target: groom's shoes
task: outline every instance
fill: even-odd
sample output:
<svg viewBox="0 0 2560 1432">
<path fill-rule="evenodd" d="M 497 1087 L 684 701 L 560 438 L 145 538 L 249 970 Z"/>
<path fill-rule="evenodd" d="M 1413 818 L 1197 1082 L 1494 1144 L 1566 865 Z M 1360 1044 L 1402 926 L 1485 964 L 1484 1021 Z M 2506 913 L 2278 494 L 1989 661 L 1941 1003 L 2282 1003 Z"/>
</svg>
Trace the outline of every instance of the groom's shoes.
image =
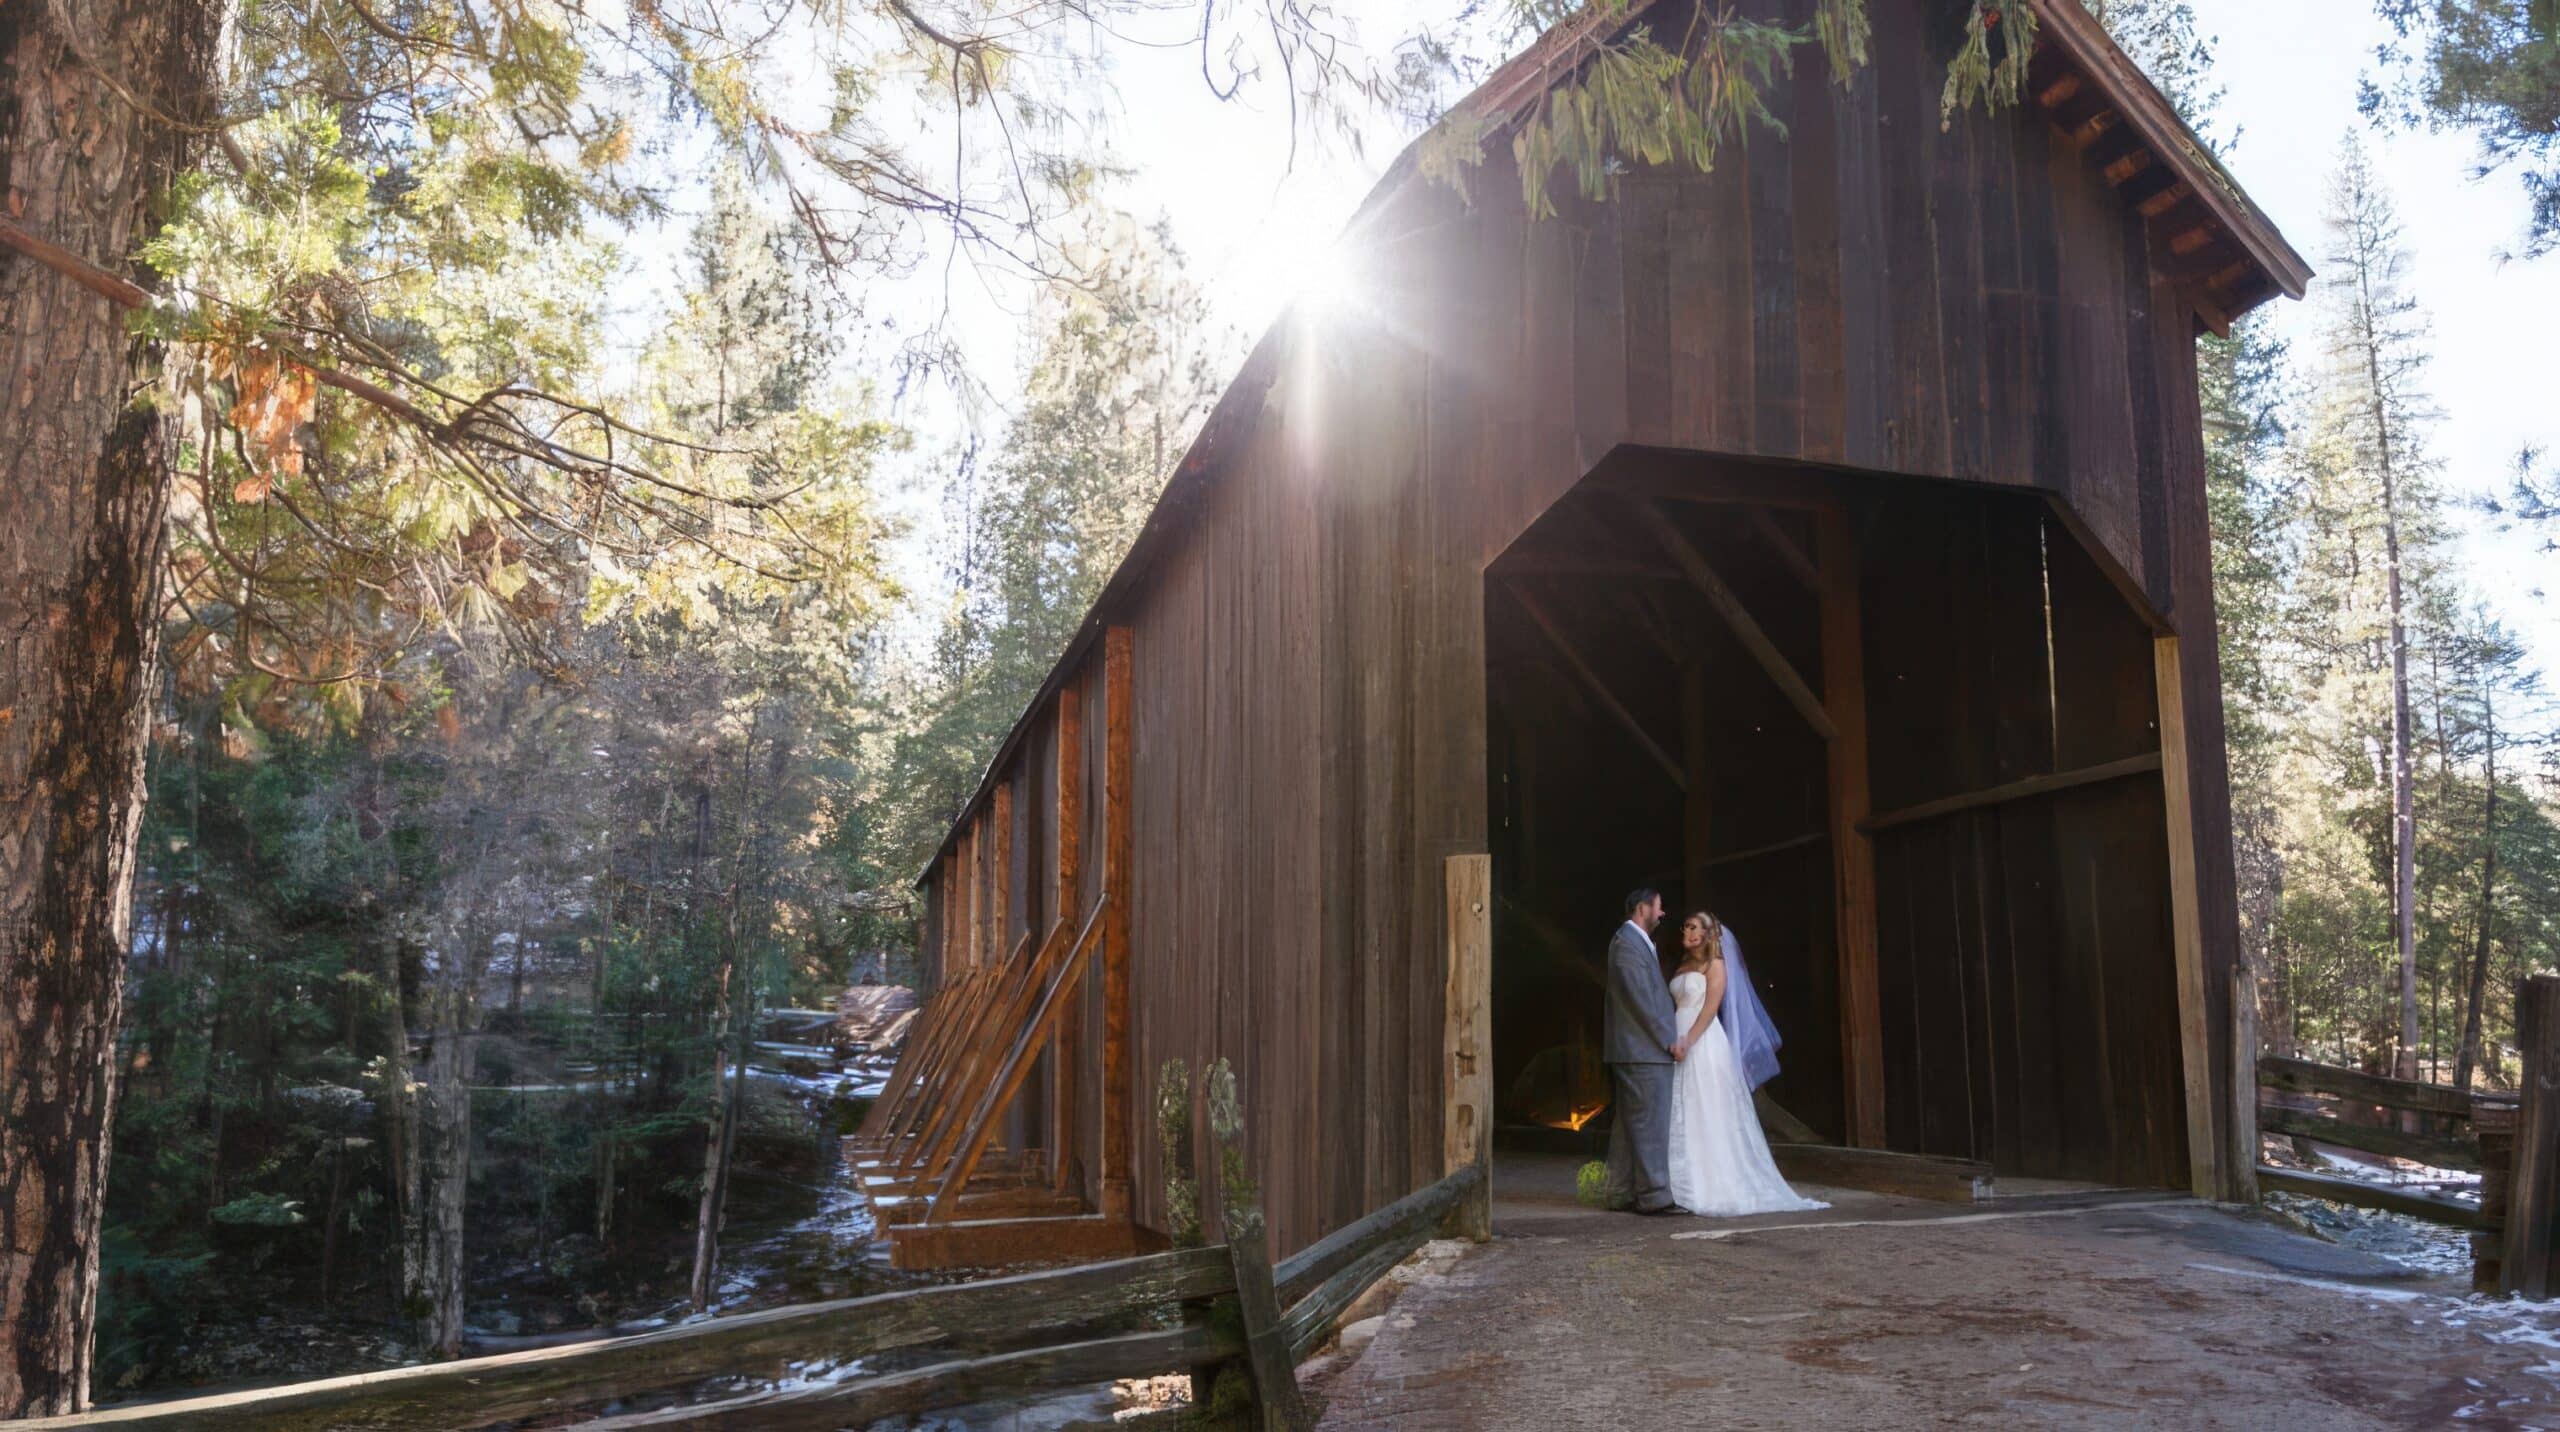
<svg viewBox="0 0 2560 1432">
<path fill-rule="evenodd" d="M 1641 1216 L 1663 1216 L 1675 1214 L 1683 1211 L 1675 1204 L 1667 1203 L 1660 1206 L 1651 1208 L 1637 1207 L 1631 1210 Z"/>
</svg>

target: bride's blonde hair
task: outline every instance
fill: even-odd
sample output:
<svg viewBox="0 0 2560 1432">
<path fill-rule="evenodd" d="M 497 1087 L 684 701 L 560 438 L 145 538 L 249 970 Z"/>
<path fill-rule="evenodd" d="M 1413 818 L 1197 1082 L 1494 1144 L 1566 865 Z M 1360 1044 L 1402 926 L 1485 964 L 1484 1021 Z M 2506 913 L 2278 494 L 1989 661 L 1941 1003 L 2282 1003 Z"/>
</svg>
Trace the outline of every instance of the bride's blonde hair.
<svg viewBox="0 0 2560 1432">
<path fill-rule="evenodd" d="M 1722 926 L 1720 920 L 1708 910 L 1697 908 L 1684 917 L 1684 926 L 1688 920 L 1698 920 L 1703 927 L 1704 938 L 1699 953 L 1694 957 L 1698 963 L 1711 962 L 1722 958 Z M 1691 958 L 1684 948 L 1682 964 L 1689 963 Z"/>
</svg>

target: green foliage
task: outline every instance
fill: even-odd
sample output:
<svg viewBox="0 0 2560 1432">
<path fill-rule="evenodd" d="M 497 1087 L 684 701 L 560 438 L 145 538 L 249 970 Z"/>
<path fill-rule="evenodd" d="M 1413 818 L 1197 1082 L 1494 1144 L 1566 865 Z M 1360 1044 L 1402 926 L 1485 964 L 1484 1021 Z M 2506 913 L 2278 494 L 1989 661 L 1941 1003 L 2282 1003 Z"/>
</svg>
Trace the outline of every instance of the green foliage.
<svg viewBox="0 0 2560 1432">
<path fill-rule="evenodd" d="M 1822 50 L 1831 80 L 1847 86 L 1871 58 L 1872 31 L 1865 0 L 1819 0 L 1806 24 L 1790 25 L 1743 16 L 1730 3 L 1703 4 L 1676 36 L 1634 19 L 1630 0 L 1511 0 L 1505 12 L 1515 35 L 1535 35 L 1570 21 L 1587 37 L 1571 55 L 1571 69 L 1545 86 L 1497 97 L 1502 108 L 1464 106 L 1440 119 L 1418 146 L 1418 163 L 1425 176 L 1465 191 L 1468 174 L 1483 162 L 1485 141 L 1508 129 L 1526 206 L 1533 216 L 1552 217 L 1556 211 L 1550 187 L 1561 172 L 1583 198 L 1598 202 L 1613 193 L 1617 179 L 1639 165 L 1710 172 L 1724 149 L 1762 128 L 1783 141 L 1785 129 L 1766 102 L 1770 85 L 1793 70 L 1795 49 L 1810 42 Z M 2002 108 L 2019 102 L 2034 45 L 2036 18 L 2027 7 L 1998 0 L 1970 0 L 1943 86 L 1942 122 L 1964 107 Z M 1918 63 L 1919 56 L 1896 55 L 1888 63 Z"/>
<path fill-rule="evenodd" d="M 1165 1182 L 1165 1230 L 1173 1248 L 1201 1247 L 1204 1241 L 1200 1189 L 1194 1174 L 1191 1086 L 1187 1062 L 1179 1058 L 1166 1061 L 1159 1074 L 1155 1102 L 1155 1121 Z"/>
<path fill-rule="evenodd" d="M 1222 1217 L 1230 1234 L 1261 1228 L 1262 1220 L 1259 1184 L 1249 1175 L 1243 1143 L 1244 1117 L 1236 1076 L 1228 1061 L 1223 1056 L 1210 1065 L 1205 1090 L 1210 1128 L 1218 1153 Z"/>
<path fill-rule="evenodd" d="M 2471 130 L 2479 140 L 2485 170 L 2515 167 L 2529 205 L 2522 254 L 2536 257 L 2560 245 L 2560 4 L 2552 0 L 2376 0 L 2376 9 L 2395 26 L 2400 44 L 2397 87 L 2387 90 L 2368 81 L 2362 98 L 2366 112 L 2410 122 L 2422 119 Z"/>
<path fill-rule="evenodd" d="M 1949 64 L 1941 101 L 1942 128 L 1951 127 L 1956 111 L 1977 105 L 1993 109 L 2016 104 L 2022 96 L 2035 44 L 2037 22 L 2033 10 L 2012 0 L 1970 0 L 1959 48 Z"/>
<path fill-rule="evenodd" d="M 261 1192 L 241 1196 L 211 1210 L 209 1217 L 214 1223 L 228 1226 L 276 1229 L 302 1226 L 307 1220 L 300 1201 L 272 1193 Z"/>
</svg>

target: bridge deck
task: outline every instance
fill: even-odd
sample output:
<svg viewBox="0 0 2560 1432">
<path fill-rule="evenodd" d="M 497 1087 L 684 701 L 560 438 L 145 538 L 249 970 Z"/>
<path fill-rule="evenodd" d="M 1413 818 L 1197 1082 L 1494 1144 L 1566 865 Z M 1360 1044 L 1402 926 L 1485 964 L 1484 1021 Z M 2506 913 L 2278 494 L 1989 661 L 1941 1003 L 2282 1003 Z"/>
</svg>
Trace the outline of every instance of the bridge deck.
<svg viewBox="0 0 2560 1432">
<path fill-rule="evenodd" d="M 1405 1292 L 1366 1351 L 1321 1381 L 1327 1428 L 1553 1428 L 1567 1426 L 1902 1426 L 1935 1423 L 2114 1427 L 2135 1419 L 2167 1424 L 2275 1428 L 2549 1424 L 2560 1415 L 2560 1310 L 2471 1299 L 2464 1276 L 2431 1277 L 2297 1234 L 2270 1220 L 2180 1199 L 2040 1191 L 1965 1207 L 1818 1189 L 1832 1211 L 1747 1220 L 1645 1219 L 1582 1210 L 1570 1199 L 1571 1159 L 1512 1158 L 1497 1164 L 1496 1239 Z"/>
</svg>

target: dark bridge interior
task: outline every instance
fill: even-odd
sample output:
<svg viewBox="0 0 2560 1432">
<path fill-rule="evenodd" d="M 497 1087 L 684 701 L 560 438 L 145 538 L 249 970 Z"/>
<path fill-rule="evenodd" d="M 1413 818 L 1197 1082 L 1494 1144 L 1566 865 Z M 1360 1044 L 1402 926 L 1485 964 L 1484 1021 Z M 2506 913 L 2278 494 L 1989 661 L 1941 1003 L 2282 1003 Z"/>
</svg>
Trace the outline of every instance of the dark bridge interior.
<svg viewBox="0 0 2560 1432">
<path fill-rule="evenodd" d="M 1488 782 L 1496 903 L 1493 1014 L 1497 1123 L 1518 1130 L 1605 1120 L 1598 959 L 1628 886 L 1657 884 L 1673 905 L 1659 941 L 1669 953 L 1679 911 L 1706 904 L 1732 924 L 1786 1045 L 1772 1098 L 1828 1141 L 1846 1139 L 1848 1097 L 1822 694 L 1822 622 L 1815 519 L 1800 496 L 1817 491 L 1844 507 L 1853 541 L 1869 770 L 1885 1144 L 1894 1150 L 1981 1158 L 2001 1173 L 2174 1187 L 2188 1178 L 2152 629 L 2042 497 L 1998 489 L 1738 467 L 1684 454 L 1622 450 L 1487 569 Z"/>
</svg>

